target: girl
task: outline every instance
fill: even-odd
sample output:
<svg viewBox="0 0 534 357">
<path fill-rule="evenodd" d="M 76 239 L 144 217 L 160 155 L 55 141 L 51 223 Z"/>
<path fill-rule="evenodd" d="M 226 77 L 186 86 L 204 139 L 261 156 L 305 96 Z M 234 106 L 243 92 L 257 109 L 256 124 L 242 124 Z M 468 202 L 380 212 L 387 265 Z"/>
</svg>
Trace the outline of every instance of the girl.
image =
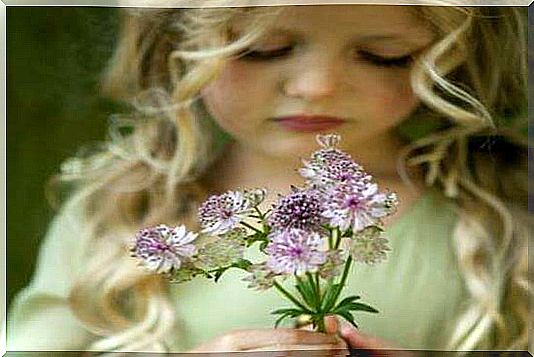
<svg viewBox="0 0 534 357">
<path fill-rule="evenodd" d="M 237 8 L 124 10 L 118 46 L 104 77 L 105 92 L 135 105 L 135 114 L 115 117 L 108 141 L 90 156 L 71 159 L 62 168 L 62 182 L 74 183 L 75 191 L 54 222 L 42 249 L 36 274 L 29 287 L 20 293 L 10 311 L 8 349 L 57 349 L 207 351 L 352 347 L 356 348 L 489 349 L 526 349 L 528 335 L 527 237 L 533 223 L 527 212 L 527 145 L 522 125 L 526 125 L 526 10 L 507 7 L 472 7 L 331 5 Z M 381 315 L 357 317 L 365 334 L 328 320 L 329 335 L 289 328 L 272 330 L 270 310 L 282 302 L 275 292 L 258 293 L 245 288 L 239 272 L 229 272 L 216 286 L 200 280 L 184 285 L 172 285 L 137 268 L 126 249 L 137 229 L 161 223 L 172 225 L 184 223 L 194 230 L 197 207 L 208 195 L 240 187 L 266 187 L 275 192 L 286 192 L 290 184 L 301 184 L 295 171 L 315 147 L 314 135 L 329 132 L 341 134 L 343 148 L 376 177 L 379 184 L 397 192 L 401 202 L 398 213 L 387 229 L 393 250 L 386 264 L 370 269 L 354 269 L 347 286 L 348 293 L 361 293 L 381 310 Z"/>
</svg>

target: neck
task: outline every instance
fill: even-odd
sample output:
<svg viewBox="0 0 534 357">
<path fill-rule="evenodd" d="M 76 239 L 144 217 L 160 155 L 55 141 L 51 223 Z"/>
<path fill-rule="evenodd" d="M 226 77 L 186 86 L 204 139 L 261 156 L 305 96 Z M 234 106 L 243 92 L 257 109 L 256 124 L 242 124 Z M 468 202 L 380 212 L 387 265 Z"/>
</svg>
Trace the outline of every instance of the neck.
<svg viewBox="0 0 534 357">
<path fill-rule="evenodd" d="M 289 185 L 300 185 L 304 183 L 297 171 L 301 165 L 301 161 L 299 157 L 284 158 L 283 159 L 269 156 L 259 153 L 250 148 L 243 146 L 235 142 L 231 142 L 227 147 L 222 159 L 218 161 L 209 174 L 208 181 L 210 191 L 217 192 L 222 192 L 233 189 L 255 188 L 264 187 L 273 192 L 286 193 L 289 189 Z"/>
<path fill-rule="evenodd" d="M 207 182 L 210 191 L 214 193 L 240 188 L 265 187 L 270 191 L 283 194 L 288 192 L 291 185 L 301 185 L 305 183 L 298 173 L 298 169 L 302 166 L 301 158 L 292 156 L 282 158 L 269 156 L 236 142 L 232 142 L 228 146 L 223 157 L 210 171 Z M 356 146 L 352 145 L 350 149 L 342 146 L 347 152 L 371 174 L 375 177 L 379 184 L 383 183 L 389 187 L 400 180 L 396 167 L 398 155 L 402 144 L 396 137 L 388 134 L 381 138 L 374 138 L 372 143 L 363 142 Z"/>
</svg>

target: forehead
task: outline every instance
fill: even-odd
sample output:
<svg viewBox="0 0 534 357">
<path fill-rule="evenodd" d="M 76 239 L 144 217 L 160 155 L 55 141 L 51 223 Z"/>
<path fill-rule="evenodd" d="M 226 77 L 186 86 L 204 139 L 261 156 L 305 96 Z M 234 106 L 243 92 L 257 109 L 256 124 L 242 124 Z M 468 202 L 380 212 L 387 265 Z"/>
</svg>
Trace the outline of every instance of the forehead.
<svg viewBox="0 0 534 357">
<path fill-rule="evenodd" d="M 318 36 L 341 37 L 347 36 L 359 38 L 363 40 L 379 40 L 383 38 L 402 38 L 409 39 L 413 42 L 427 43 L 433 36 L 430 26 L 422 21 L 416 14 L 416 8 L 411 6 L 387 6 L 365 5 L 310 5 L 306 6 L 290 6 L 284 7 L 278 16 L 268 26 L 266 34 L 294 36 Z M 246 28 L 254 21 L 244 20 L 235 22 L 233 28 L 238 31 Z"/>
</svg>

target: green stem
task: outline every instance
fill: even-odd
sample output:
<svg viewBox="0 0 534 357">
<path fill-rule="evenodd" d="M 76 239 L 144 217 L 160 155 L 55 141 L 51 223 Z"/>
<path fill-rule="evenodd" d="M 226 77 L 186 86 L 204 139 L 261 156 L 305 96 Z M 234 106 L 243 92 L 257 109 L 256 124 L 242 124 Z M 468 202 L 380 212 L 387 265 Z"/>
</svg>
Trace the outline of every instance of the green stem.
<svg viewBox="0 0 534 357">
<path fill-rule="evenodd" d="M 240 222 L 242 225 L 258 233 L 263 233 L 262 231 L 245 222 L 241 221 L 243 222 Z"/>
<path fill-rule="evenodd" d="M 340 227 L 336 227 L 334 230 L 335 236 L 335 244 L 334 249 L 338 249 L 341 242 L 341 237 L 342 239 L 339 228 Z"/>
<path fill-rule="evenodd" d="M 298 307 L 308 314 L 312 314 L 314 313 L 307 308 L 301 303 L 292 295 L 277 282 L 275 280 L 274 285 L 274 287 L 279 290 L 282 294 L 295 304 Z"/>
<path fill-rule="evenodd" d="M 317 322 L 317 332 L 323 333 L 327 332 L 326 331 L 324 320 L 324 318 L 322 315 L 321 317 Z"/>
<path fill-rule="evenodd" d="M 322 301 L 321 291 L 320 284 L 319 273 L 315 273 L 315 285 L 316 283 L 317 294 L 319 302 L 319 308 L 321 307 Z"/>
<path fill-rule="evenodd" d="M 340 281 L 339 286 L 337 290 L 334 298 L 332 307 L 334 307 L 340 295 L 342 290 L 344 287 L 350 268 L 352 261 L 352 257 L 349 255 L 345 265 L 341 280 Z"/>
<path fill-rule="evenodd" d="M 328 289 L 334 288 L 335 290 L 333 294 L 332 298 L 325 302 L 325 305 L 322 311 L 325 315 L 326 314 L 330 313 L 332 308 L 334 308 L 346 281 L 352 260 L 351 256 L 349 256 L 345 264 L 344 270 L 340 282 L 337 284 L 332 286 L 331 284 L 328 285 Z"/>
<path fill-rule="evenodd" d="M 344 286 L 344 284 L 348 276 L 348 271 L 349 273 L 350 266 L 352 262 L 352 257 L 349 255 L 348 259 L 347 259 L 343 273 L 342 278 L 340 282 L 341 286 Z"/>
<path fill-rule="evenodd" d="M 259 214 L 258 215 L 262 221 L 264 220 L 265 216 L 258 208 L 259 207 L 254 207 L 255 211 Z"/>
<path fill-rule="evenodd" d="M 316 309 L 319 313 L 320 309 L 320 296 L 315 284 L 313 275 L 311 273 L 307 272 L 306 274 L 308 279 L 308 284 L 312 290 L 313 291 L 314 299 L 315 310 Z"/>
</svg>

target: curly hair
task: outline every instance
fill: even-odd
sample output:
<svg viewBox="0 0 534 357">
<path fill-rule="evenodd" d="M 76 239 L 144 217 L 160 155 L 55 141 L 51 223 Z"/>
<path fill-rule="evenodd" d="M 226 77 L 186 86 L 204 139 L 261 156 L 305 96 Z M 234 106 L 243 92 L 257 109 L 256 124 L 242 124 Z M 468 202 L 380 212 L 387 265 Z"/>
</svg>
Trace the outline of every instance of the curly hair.
<svg viewBox="0 0 534 357">
<path fill-rule="evenodd" d="M 234 55 L 254 42 L 271 22 L 283 11 L 284 7 L 251 8 L 157 9 L 126 10 L 122 12 L 122 26 L 116 50 L 103 77 L 103 90 L 112 97 L 133 104 L 133 114 L 114 116 L 108 140 L 88 156 L 72 158 L 62 166 L 61 181 L 77 184 L 74 199 L 85 207 L 88 223 L 83 232 L 91 242 L 84 273 L 72 288 L 70 301 L 72 309 L 87 328 L 102 337 L 90 347 L 99 350 L 164 350 L 175 325 L 175 315 L 169 296 L 167 284 L 158 277 L 148 276 L 138 270 L 125 253 L 129 238 L 139 227 L 164 222 L 170 224 L 180 221 L 194 227 L 192 215 L 207 194 L 202 182 L 204 172 L 222 151 L 213 136 L 221 134 L 212 124 L 199 95 L 200 90 L 217 76 L 224 64 Z M 469 306 L 460 316 L 448 348 L 464 350 L 477 348 L 524 349 L 528 342 L 528 300 L 532 293 L 528 288 L 527 256 L 528 232 L 532 230 L 532 219 L 527 212 L 528 187 L 526 138 L 521 131 L 526 122 L 527 85 L 526 10 L 521 8 L 501 7 L 412 6 L 413 13 L 426 22 L 437 35 L 437 40 L 416 59 L 411 71 L 411 86 L 423 104 L 397 130 L 406 141 L 406 147 L 399 159 L 399 172 L 406 178 L 406 167 L 419 166 L 425 174 L 427 185 L 436 187 L 456 203 L 460 219 L 454 238 L 458 262 L 471 298 Z M 238 37 L 231 32 L 230 24 L 240 17 L 251 21 L 249 28 Z"/>
</svg>

